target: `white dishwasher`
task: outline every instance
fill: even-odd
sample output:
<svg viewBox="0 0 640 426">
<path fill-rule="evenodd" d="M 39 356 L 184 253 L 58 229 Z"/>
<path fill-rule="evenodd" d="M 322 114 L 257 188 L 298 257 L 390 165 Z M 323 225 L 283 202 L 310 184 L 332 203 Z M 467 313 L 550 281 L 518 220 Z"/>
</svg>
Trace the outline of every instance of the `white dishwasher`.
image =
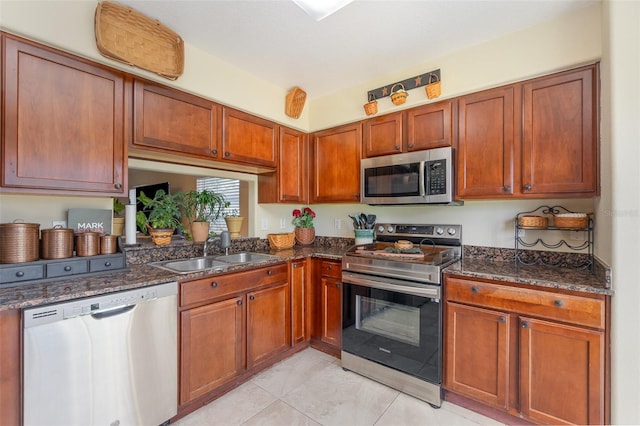
<svg viewBox="0 0 640 426">
<path fill-rule="evenodd" d="M 112 426 L 141 425 L 157 426 L 166 422 L 177 413 L 177 282 L 154 286 L 24 310 L 24 386 L 23 417 L 25 426 L 65 425 L 108 425 Z"/>
</svg>

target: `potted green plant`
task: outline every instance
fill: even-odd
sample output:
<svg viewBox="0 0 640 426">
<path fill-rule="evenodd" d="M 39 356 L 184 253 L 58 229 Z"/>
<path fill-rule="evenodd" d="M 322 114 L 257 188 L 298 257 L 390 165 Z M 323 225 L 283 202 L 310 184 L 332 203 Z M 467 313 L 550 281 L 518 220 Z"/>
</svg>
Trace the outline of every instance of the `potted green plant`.
<svg viewBox="0 0 640 426">
<path fill-rule="evenodd" d="M 183 204 L 184 215 L 187 219 L 189 223 L 192 237 L 194 242 L 203 242 L 208 238 L 209 234 L 210 222 L 219 219 L 226 204 L 224 194 L 208 190 L 197 191 L 193 190 L 184 195 Z"/>
<path fill-rule="evenodd" d="M 144 210 L 136 213 L 136 222 L 141 231 L 145 233 L 148 231 L 155 245 L 166 245 L 170 243 L 172 235 L 176 229 L 182 230 L 183 228 L 181 221 L 181 210 L 184 194 L 180 192 L 172 194 L 168 194 L 163 190 L 158 190 L 152 199 L 142 192 L 138 199 L 144 206 Z"/>
<path fill-rule="evenodd" d="M 231 238 L 239 238 L 241 235 L 241 230 L 244 218 L 245 217 L 240 216 L 239 210 L 235 209 L 227 210 L 230 206 L 230 202 L 226 202 L 225 207 L 224 216 L 227 227 L 230 233 Z"/>
</svg>

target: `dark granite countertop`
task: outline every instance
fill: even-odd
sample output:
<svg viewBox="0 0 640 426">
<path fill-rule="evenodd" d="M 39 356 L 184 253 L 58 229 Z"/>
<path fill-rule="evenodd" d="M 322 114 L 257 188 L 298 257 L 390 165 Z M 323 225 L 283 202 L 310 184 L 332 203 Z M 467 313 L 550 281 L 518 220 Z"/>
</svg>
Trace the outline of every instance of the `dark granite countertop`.
<svg viewBox="0 0 640 426">
<path fill-rule="evenodd" d="M 129 271 L 108 273 L 98 275 L 70 277 L 66 280 L 44 283 L 35 283 L 0 289 L 0 310 L 28 307 L 59 302 L 115 292 L 180 280 L 196 279 L 211 274 L 207 272 L 199 272 L 187 274 L 179 274 L 145 264 L 128 264 Z M 279 258 L 246 265 L 231 266 L 223 273 L 236 272 L 240 270 L 251 269 L 285 261 L 314 257 L 340 260 L 348 247 L 342 246 L 320 246 L 295 246 L 291 249 L 278 251 L 274 250 L 260 250 L 260 252 L 275 255 Z"/>
<path fill-rule="evenodd" d="M 446 268 L 444 272 L 461 276 L 509 282 L 534 286 L 605 295 L 611 295 L 615 294 L 609 286 L 609 270 L 601 265 L 597 264 L 593 272 L 583 269 L 562 268 L 540 265 L 516 265 L 515 261 L 497 260 L 492 260 L 484 258 L 465 258 Z"/>
</svg>

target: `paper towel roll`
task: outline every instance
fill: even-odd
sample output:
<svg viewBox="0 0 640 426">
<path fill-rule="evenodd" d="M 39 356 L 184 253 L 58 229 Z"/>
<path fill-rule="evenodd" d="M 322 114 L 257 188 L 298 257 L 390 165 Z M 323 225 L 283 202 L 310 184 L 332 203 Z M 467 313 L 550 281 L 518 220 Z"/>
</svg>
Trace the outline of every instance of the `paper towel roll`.
<svg viewBox="0 0 640 426">
<path fill-rule="evenodd" d="M 126 234 L 125 243 L 128 244 L 136 244 L 136 205 L 129 204 L 125 206 L 125 236 Z"/>
</svg>

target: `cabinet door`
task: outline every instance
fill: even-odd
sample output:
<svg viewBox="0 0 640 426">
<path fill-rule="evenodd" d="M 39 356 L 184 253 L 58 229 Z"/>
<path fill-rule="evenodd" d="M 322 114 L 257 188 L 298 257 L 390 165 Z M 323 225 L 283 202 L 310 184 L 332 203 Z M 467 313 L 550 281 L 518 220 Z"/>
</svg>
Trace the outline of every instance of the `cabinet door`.
<svg viewBox="0 0 640 426">
<path fill-rule="evenodd" d="M 125 161 L 126 157 L 125 132 L 125 85 L 122 73 L 95 65 L 54 50 L 3 35 L 3 81 L 2 90 L 4 98 L 3 113 L 3 164 L 2 185 L 7 187 L 89 192 L 104 195 L 124 195 L 127 189 Z"/>
<path fill-rule="evenodd" d="M 604 424 L 604 399 L 605 393 L 604 382 L 604 333 L 557 323 L 521 317 L 520 322 L 520 407 L 523 414 L 534 421 L 549 424 Z"/>
<path fill-rule="evenodd" d="M 403 124 L 404 116 L 402 112 L 398 112 L 369 119 L 364 122 L 364 127 L 363 131 L 364 135 L 363 144 L 364 157 L 372 157 L 389 154 L 393 154 L 402 152 L 403 146 Z"/>
<path fill-rule="evenodd" d="M 458 102 L 458 145 L 456 159 L 456 195 L 461 198 L 488 198 L 513 194 L 514 188 L 514 89 L 510 86 L 485 91 L 461 97 Z"/>
<path fill-rule="evenodd" d="M 532 80 L 523 85 L 523 136 L 522 193 L 527 194 L 555 194 L 559 197 L 571 193 L 590 197 L 596 193 L 597 133 L 597 107 L 596 66 L 581 69 Z"/>
<path fill-rule="evenodd" d="M 306 265 L 306 261 L 297 261 L 291 263 L 291 277 L 290 275 L 291 291 L 292 341 L 294 345 L 305 341 L 309 339 L 309 320 L 310 322 L 308 300 L 309 302 L 309 288 L 308 269 Z"/>
<path fill-rule="evenodd" d="M 413 151 L 444 147 L 452 146 L 452 108 L 453 102 L 450 100 L 410 109 L 407 112 L 407 120 L 406 151 Z"/>
<path fill-rule="evenodd" d="M 444 387 L 449 390 L 501 409 L 507 409 L 509 397 L 509 338 L 510 316 L 506 313 L 447 302 L 447 317 L 445 335 L 445 358 Z"/>
<path fill-rule="evenodd" d="M 288 282 L 281 285 L 247 293 L 247 368 L 249 369 L 262 362 L 274 355 L 285 350 L 290 346 L 291 338 L 290 293 Z"/>
<path fill-rule="evenodd" d="M 330 202 L 360 202 L 360 165 L 362 136 L 361 123 L 355 123 L 315 133 L 312 138 L 311 157 L 311 167 L 312 171 L 311 184 L 311 202 L 315 203 Z"/>
<path fill-rule="evenodd" d="M 341 347 L 341 334 L 342 330 L 341 315 L 342 291 L 341 280 L 337 278 L 328 276 L 321 276 L 321 334 L 320 339 L 324 342 L 335 347 L 339 350 Z"/>
<path fill-rule="evenodd" d="M 220 126 L 220 107 L 209 101 L 196 96 L 146 81 L 134 80 L 134 135 L 133 146 L 141 148 L 155 148 L 177 154 L 188 154 L 211 158 L 218 158 L 218 149 Z"/>
<path fill-rule="evenodd" d="M 2 413 L 2 423 L 9 425 L 17 425 L 21 424 L 21 399 L 22 394 L 21 385 L 21 336 L 22 332 L 21 319 L 21 310 L 17 309 L 0 311 L 0 336 L 2 336 L 2 344 L 0 347 L 0 413 Z"/>
<path fill-rule="evenodd" d="M 277 157 L 278 125 L 273 122 L 263 119 L 226 107 L 223 110 L 222 150 L 224 159 L 248 164 L 261 166 L 276 167 Z"/>
<path fill-rule="evenodd" d="M 243 364 L 243 350 L 244 346 L 243 337 L 243 297 L 236 297 L 196 308 L 182 311 L 180 315 L 181 342 L 180 349 L 180 405 L 185 403 L 208 392 L 229 381 L 242 372 Z"/>
</svg>

